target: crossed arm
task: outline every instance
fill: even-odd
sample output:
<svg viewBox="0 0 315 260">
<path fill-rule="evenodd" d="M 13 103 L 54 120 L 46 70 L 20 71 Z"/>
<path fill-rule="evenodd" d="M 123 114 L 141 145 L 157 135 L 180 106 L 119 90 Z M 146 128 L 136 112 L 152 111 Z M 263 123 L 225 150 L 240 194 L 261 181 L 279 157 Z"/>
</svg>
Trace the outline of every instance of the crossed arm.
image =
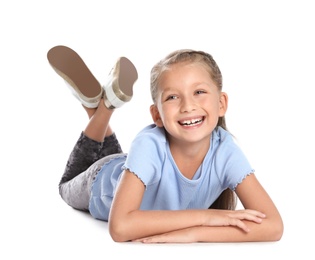
<svg viewBox="0 0 315 260">
<path fill-rule="evenodd" d="M 283 232 L 283 225 L 281 217 L 277 209 L 269 196 L 257 180 L 254 173 L 247 177 L 236 189 L 236 193 L 244 207 L 244 210 L 215 210 L 211 209 L 199 210 L 180 210 L 144 211 L 139 209 L 145 188 L 142 182 L 131 172 L 125 170 L 114 199 L 109 220 L 109 230 L 113 240 L 118 242 L 131 241 L 138 241 L 146 243 L 163 243 L 167 242 L 178 243 L 201 242 L 234 242 L 257 241 L 275 241 L 280 240 Z"/>
</svg>

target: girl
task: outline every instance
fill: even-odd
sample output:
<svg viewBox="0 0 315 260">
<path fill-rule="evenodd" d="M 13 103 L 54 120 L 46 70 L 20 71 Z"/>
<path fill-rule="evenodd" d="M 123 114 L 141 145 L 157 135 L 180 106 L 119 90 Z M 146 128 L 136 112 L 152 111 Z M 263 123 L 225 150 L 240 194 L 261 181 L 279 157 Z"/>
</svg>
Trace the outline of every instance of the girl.
<svg viewBox="0 0 315 260">
<path fill-rule="evenodd" d="M 138 77 L 136 68 L 126 57 L 120 57 L 111 72 L 105 85 L 101 86 L 77 53 L 66 46 L 56 46 L 48 51 L 49 63 L 57 73 L 63 77 L 77 99 L 81 102 L 90 120 L 86 127 L 82 132 L 70 156 L 59 185 L 60 195 L 71 207 L 89 212 L 96 219 L 108 221 L 110 234 L 114 241 L 139 241 L 145 243 L 221 242 L 264 241 L 276 241 L 281 239 L 283 232 L 283 225 L 281 217 L 275 205 L 257 179 L 246 157 L 233 140 L 232 136 L 226 129 L 224 117 L 228 107 L 228 95 L 222 91 L 222 76 L 219 68 L 210 54 L 201 51 L 187 50 L 175 51 L 156 64 L 151 71 L 151 93 L 153 101 L 150 110 L 154 124 L 147 126 L 140 131 L 131 144 L 128 154 L 123 153 L 114 132 L 109 123 L 114 111 L 132 98 L 132 88 Z M 237 195 L 245 209 L 235 210 L 236 202 Z"/>
</svg>

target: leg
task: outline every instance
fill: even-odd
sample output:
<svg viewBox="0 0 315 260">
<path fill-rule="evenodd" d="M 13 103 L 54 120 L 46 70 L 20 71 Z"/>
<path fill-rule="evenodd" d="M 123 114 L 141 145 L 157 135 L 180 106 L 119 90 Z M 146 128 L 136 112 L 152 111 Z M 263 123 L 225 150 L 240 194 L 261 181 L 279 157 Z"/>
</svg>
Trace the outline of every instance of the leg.
<svg viewBox="0 0 315 260">
<path fill-rule="evenodd" d="M 101 101 L 97 109 L 85 108 L 90 119 L 90 120 L 86 128 L 81 134 L 70 156 L 64 173 L 59 184 L 59 191 L 61 196 L 67 204 L 77 209 L 87 211 L 92 183 L 96 175 L 109 156 L 113 154 L 122 153 L 120 145 L 109 125 L 109 121 L 113 112 L 113 111 L 104 106 L 104 102 Z"/>
<path fill-rule="evenodd" d="M 84 132 L 86 136 L 90 137 L 91 139 L 100 141 L 103 140 L 103 144 L 99 154 L 99 159 L 111 154 L 118 153 L 122 153 L 121 147 L 114 133 L 109 124 L 109 119 L 114 110 L 107 111 L 109 110 L 104 106 L 103 102 L 100 102 L 98 109 L 92 108 L 88 108 L 83 106 L 86 111 L 90 121 Z M 98 115 L 104 113 L 104 117 Z"/>
<path fill-rule="evenodd" d="M 130 100 L 132 96 L 132 91 L 133 85 L 137 79 L 137 72 L 133 64 L 126 57 L 120 57 L 110 75 L 107 84 L 102 88 L 79 55 L 71 49 L 65 46 L 56 46 L 48 52 L 47 57 L 50 64 L 53 68 L 66 82 L 75 96 L 81 103 L 85 109 L 90 119 L 87 126 L 80 136 L 68 160 L 65 171 L 59 183 L 59 191 L 62 198 L 71 206 L 78 209 L 87 210 L 89 194 L 92 182 L 98 171 L 99 167 L 108 155 L 122 152 L 121 148 L 117 140 L 115 135 L 109 125 L 109 121 L 114 110 Z"/>
<path fill-rule="evenodd" d="M 81 173 L 71 180 L 67 182 L 63 183 L 59 186 L 60 193 L 64 201 L 70 206 L 76 209 L 84 211 L 89 211 L 89 203 L 91 190 L 93 181 L 94 181 L 97 174 L 103 165 L 109 161 L 118 154 L 114 154 L 102 158 L 94 163 L 85 171 Z"/>
<path fill-rule="evenodd" d="M 92 183 L 101 167 L 100 161 L 96 161 L 96 162 L 86 169 L 85 171 L 81 172 L 69 181 L 63 182 L 61 180 L 59 187 L 59 192 L 63 200 L 70 206 L 76 209 L 84 211 L 88 211 L 89 207 L 90 194 L 92 185 Z M 71 156 L 67 164 L 75 162 L 70 160 L 74 158 Z"/>
<path fill-rule="evenodd" d="M 91 110 L 93 109 L 85 108 L 90 119 L 89 122 L 84 131 L 85 135 L 89 137 L 89 138 L 99 142 L 103 142 L 105 136 L 110 136 L 113 132 L 109 125 L 109 122 L 112 115 L 114 111 L 113 109 L 108 109 L 105 105 L 103 101 L 103 99 L 102 98 L 97 109 Z"/>
<path fill-rule="evenodd" d="M 80 136 L 72 152 L 71 153 L 64 173 L 59 184 L 64 183 L 72 179 L 81 173 L 86 170 L 95 162 L 103 156 L 109 155 L 109 154 L 122 152 L 119 144 L 112 130 L 109 126 L 109 121 L 114 111 L 105 107 L 104 102 L 100 102 L 99 106 L 95 109 L 85 108 L 90 118 L 89 122 L 87 126 Z M 110 147 L 111 144 L 114 147 Z"/>
</svg>

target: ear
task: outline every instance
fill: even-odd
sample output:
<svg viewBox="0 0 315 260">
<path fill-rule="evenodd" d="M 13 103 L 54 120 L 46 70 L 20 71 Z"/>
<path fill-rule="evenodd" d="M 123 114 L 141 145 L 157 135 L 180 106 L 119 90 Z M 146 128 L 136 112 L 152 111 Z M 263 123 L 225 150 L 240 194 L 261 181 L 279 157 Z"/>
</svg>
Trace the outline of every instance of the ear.
<svg viewBox="0 0 315 260">
<path fill-rule="evenodd" d="M 158 109 L 156 106 L 156 104 L 155 106 L 154 104 L 150 106 L 150 111 L 153 122 L 159 127 L 163 127 L 163 123 L 160 116 Z"/>
<path fill-rule="evenodd" d="M 227 110 L 228 106 L 228 96 L 225 92 L 221 92 L 220 95 L 220 100 L 219 102 L 220 106 L 219 110 L 220 108 L 219 115 L 220 117 L 224 116 Z"/>
</svg>

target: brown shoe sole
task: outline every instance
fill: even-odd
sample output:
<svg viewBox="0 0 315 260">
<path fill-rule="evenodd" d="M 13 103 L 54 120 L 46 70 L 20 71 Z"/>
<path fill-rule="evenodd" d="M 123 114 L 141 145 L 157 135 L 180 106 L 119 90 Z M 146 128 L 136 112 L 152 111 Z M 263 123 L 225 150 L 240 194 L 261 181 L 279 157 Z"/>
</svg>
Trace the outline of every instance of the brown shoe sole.
<svg viewBox="0 0 315 260">
<path fill-rule="evenodd" d="M 87 98 L 89 103 L 90 99 L 96 98 L 100 98 L 102 91 L 102 87 L 98 81 L 91 72 L 82 59 L 76 52 L 68 47 L 60 45 L 52 48 L 48 51 L 47 56 L 48 60 L 50 64 L 56 72 L 74 88 L 77 92 L 81 92 L 83 94 L 78 93 L 83 100 L 85 96 Z"/>
<path fill-rule="evenodd" d="M 121 106 L 125 103 L 130 101 L 133 95 L 133 86 L 138 78 L 138 74 L 136 69 L 134 65 L 127 57 L 121 57 L 117 60 L 115 65 L 110 72 L 108 81 L 104 86 L 104 101 L 106 106 L 111 109 L 116 108 Z"/>
<path fill-rule="evenodd" d="M 138 77 L 137 71 L 134 65 L 129 59 L 125 57 L 121 57 L 119 63 L 119 68 L 120 66 L 119 72 L 119 76 L 118 81 L 120 90 L 126 95 L 131 97 L 133 94 L 133 86 Z"/>
</svg>

